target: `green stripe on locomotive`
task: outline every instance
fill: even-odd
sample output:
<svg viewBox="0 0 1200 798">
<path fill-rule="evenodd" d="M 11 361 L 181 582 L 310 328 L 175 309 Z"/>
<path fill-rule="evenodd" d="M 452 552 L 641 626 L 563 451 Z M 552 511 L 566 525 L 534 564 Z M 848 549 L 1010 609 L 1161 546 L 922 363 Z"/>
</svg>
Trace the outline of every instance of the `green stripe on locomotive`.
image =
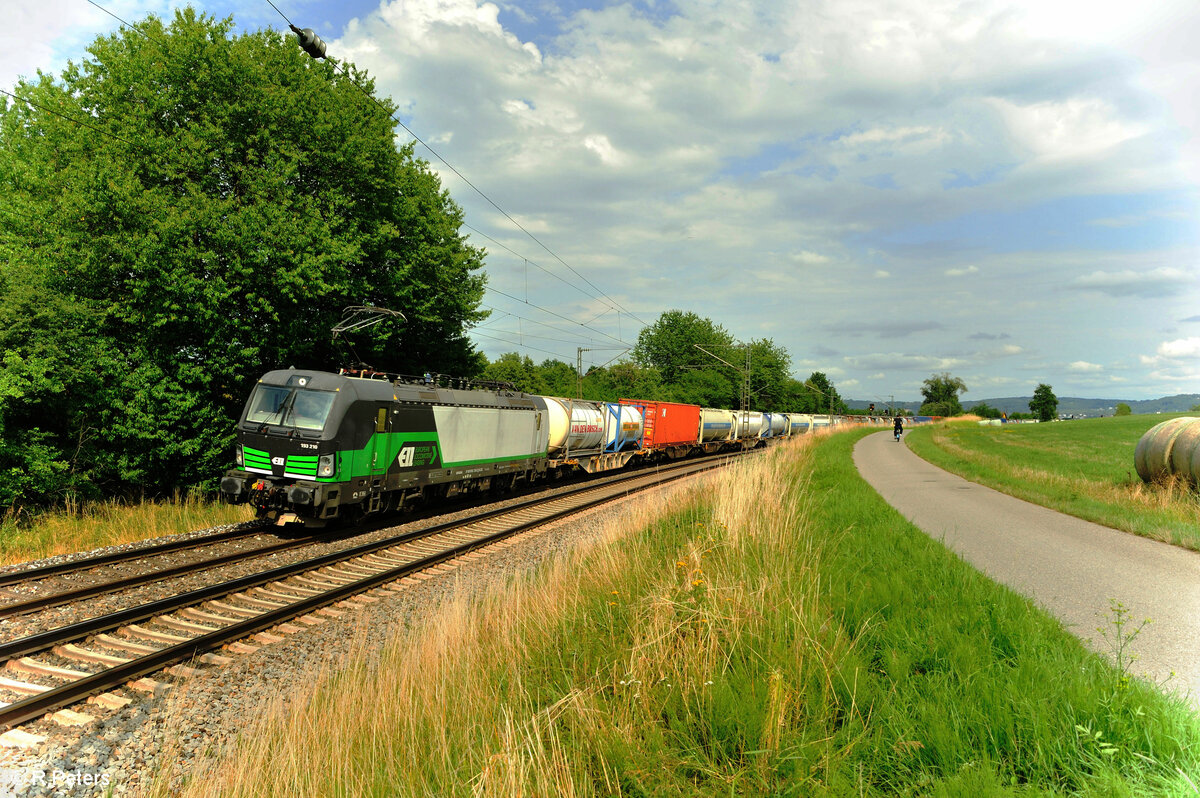
<svg viewBox="0 0 1200 798">
<path fill-rule="evenodd" d="M 490 458 L 445 462 L 441 461 L 442 447 L 438 434 L 434 432 L 420 433 L 375 433 L 365 447 L 357 450 L 344 450 L 336 453 L 334 476 L 317 478 L 321 482 L 338 482 L 364 478 L 377 477 L 397 471 L 428 469 L 453 469 L 473 466 L 522 461 L 546 457 L 545 452 L 512 455 Z"/>
</svg>

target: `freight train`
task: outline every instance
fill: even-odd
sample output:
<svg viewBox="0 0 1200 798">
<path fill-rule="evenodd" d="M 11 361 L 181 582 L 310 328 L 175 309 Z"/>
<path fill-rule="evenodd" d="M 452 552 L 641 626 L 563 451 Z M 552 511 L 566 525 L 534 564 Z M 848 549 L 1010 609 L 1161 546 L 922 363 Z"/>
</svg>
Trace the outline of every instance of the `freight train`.
<svg viewBox="0 0 1200 798">
<path fill-rule="evenodd" d="M 600 402 L 533 395 L 495 386 L 483 389 L 428 376 L 413 377 L 358 371 L 324 372 L 289 369 L 269 372 L 256 384 L 237 423 L 236 467 L 221 478 L 221 498 L 232 503 L 251 503 L 261 518 L 316 527 L 343 517 L 351 520 L 432 499 L 472 492 L 504 492 L 520 482 L 530 484 L 580 471 L 590 474 L 622 468 L 634 461 L 644 462 L 761 446 L 770 439 L 805 433 L 830 421 L 824 416 L 722 410 L 669 402 L 630 400 Z"/>
</svg>

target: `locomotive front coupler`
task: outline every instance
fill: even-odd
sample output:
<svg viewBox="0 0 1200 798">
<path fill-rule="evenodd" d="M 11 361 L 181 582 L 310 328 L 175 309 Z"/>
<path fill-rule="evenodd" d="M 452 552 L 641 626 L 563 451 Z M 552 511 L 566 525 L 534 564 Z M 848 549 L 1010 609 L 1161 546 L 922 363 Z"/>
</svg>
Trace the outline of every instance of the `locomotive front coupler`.
<svg viewBox="0 0 1200 798">
<path fill-rule="evenodd" d="M 254 507 L 261 512 L 266 512 L 270 510 L 281 510 L 285 508 L 287 496 L 284 488 L 275 486 L 266 480 L 258 479 L 250 487 L 247 500 Z"/>
</svg>

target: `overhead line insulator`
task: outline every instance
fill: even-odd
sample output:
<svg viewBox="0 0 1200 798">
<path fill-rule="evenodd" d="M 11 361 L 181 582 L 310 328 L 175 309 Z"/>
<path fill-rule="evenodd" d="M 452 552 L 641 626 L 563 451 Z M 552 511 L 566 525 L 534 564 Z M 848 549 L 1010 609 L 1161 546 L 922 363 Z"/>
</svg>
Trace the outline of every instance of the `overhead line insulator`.
<svg viewBox="0 0 1200 798">
<path fill-rule="evenodd" d="M 316 59 L 322 59 L 326 57 L 326 43 L 310 28 L 300 29 L 294 25 L 289 25 L 290 29 L 297 35 L 299 45 L 307 54 Z"/>
</svg>

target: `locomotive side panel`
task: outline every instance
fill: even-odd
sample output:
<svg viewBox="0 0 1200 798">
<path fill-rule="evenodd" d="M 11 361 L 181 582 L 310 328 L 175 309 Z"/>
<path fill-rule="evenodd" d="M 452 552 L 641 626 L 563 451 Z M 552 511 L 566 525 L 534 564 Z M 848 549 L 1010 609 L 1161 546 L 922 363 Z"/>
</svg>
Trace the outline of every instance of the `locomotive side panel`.
<svg viewBox="0 0 1200 798">
<path fill-rule="evenodd" d="M 433 410 L 442 450 L 443 465 L 446 469 L 523 460 L 533 457 L 546 457 L 548 432 L 541 412 L 515 409 L 450 406 L 435 406 Z"/>
</svg>

